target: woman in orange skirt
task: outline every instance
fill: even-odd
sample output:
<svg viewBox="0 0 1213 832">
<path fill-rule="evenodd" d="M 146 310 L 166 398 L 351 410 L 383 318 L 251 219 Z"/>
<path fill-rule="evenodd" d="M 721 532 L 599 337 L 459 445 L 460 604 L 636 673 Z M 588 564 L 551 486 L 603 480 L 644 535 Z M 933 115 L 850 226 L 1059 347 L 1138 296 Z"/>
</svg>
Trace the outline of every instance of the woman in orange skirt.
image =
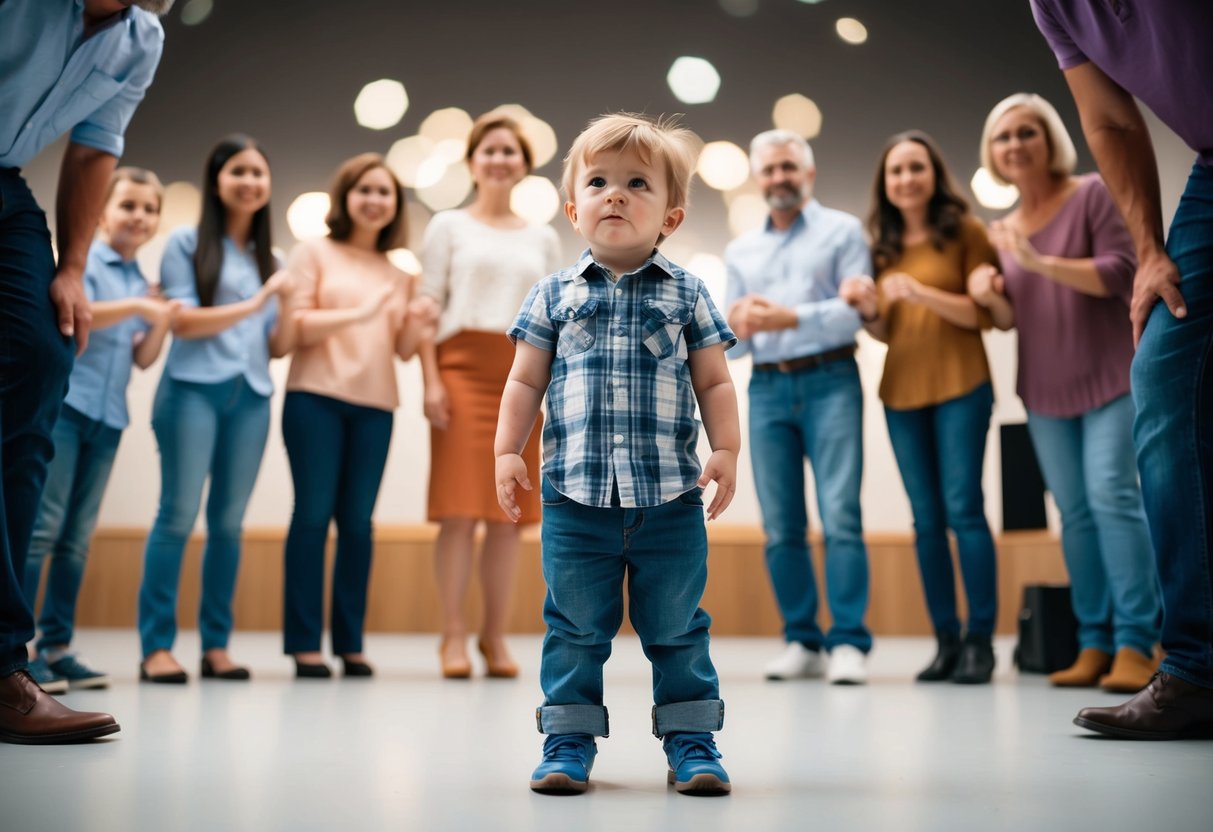
<svg viewBox="0 0 1213 832">
<path fill-rule="evenodd" d="M 556 271 L 561 261 L 559 241 L 551 226 L 530 226 L 510 208 L 510 191 L 532 170 L 532 151 L 516 121 L 498 112 L 478 118 L 468 139 L 467 160 L 477 192 L 468 208 L 435 214 L 427 229 L 423 249 L 423 290 L 443 307 L 434 344 L 421 349 L 426 415 L 431 424 L 431 462 L 428 519 L 440 523 L 435 566 L 444 622 L 440 653 L 443 676 L 464 679 L 471 675 L 464 606 L 473 563 L 476 528 L 483 521 L 485 530 L 479 573 L 484 605 L 478 646 L 490 676 L 514 677 L 518 672 L 504 641 L 519 552 L 519 526 L 508 521 L 498 506 L 495 491 L 493 443 L 499 406 L 514 351 L 505 334 L 531 286 L 546 274 Z M 538 522 L 540 511 L 537 491 L 524 494 L 522 523 Z M 523 456 L 536 471 L 541 424 L 536 425 Z"/>
</svg>

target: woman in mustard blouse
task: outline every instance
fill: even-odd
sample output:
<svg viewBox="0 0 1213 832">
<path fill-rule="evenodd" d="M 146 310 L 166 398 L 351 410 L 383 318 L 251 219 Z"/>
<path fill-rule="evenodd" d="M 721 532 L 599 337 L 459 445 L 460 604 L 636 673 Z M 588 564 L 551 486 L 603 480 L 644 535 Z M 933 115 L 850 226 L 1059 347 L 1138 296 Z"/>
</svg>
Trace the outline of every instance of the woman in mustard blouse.
<svg viewBox="0 0 1213 832">
<path fill-rule="evenodd" d="M 883 152 L 875 181 L 873 206 L 868 222 L 877 277 L 848 277 L 839 294 L 859 311 L 869 334 L 889 345 L 880 391 L 892 444 L 912 509 L 916 536 L 915 544 L 929 612 L 938 638 L 938 654 L 917 680 L 976 684 L 989 682 L 995 664 L 991 642 L 997 612 L 995 547 L 984 512 L 982 467 L 994 396 L 980 330 L 991 325 L 988 313 L 966 294 L 966 276 L 980 265 L 998 262 L 981 223 L 970 215 L 931 137 L 914 130 L 893 136 Z M 947 530 L 954 532 L 970 612 L 962 641 Z"/>
</svg>

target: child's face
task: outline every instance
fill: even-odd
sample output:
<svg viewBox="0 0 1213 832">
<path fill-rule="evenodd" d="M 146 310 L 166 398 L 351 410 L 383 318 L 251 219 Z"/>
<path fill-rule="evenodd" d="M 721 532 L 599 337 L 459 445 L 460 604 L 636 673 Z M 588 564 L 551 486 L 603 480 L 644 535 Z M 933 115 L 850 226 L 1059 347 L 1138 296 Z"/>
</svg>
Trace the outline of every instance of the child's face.
<svg viewBox="0 0 1213 832">
<path fill-rule="evenodd" d="M 117 182 L 101 214 L 99 227 L 109 242 L 115 249 L 133 251 L 148 241 L 158 230 L 160 218 L 160 197 L 152 186 L 123 179 Z"/>
<path fill-rule="evenodd" d="M 630 148 L 622 152 L 608 151 L 602 152 L 585 161 L 575 180 L 573 200 L 565 205 L 566 214 L 577 231 L 587 240 L 596 259 L 619 274 L 637 268 L 650 256 L 659 236 L 671 234 L 683 221 L 685 210 L 669 206 L 670 197 L 663 163 L 655 160 L 653 164 L 645 163 L 636 151 Z"/>
<path fill-rule="evenodd" d="M 375 167 L 365 172 L 347 193 L 346 200 L 346 208 L 353 224 L 357 227 L 377 234 L 394 220 L 398 209 L 395 183 L 390 173 L 382 167 Z"/>
<path fill-rule="evenodd" d="M 264 156 L 256 149 L 248 148 L 232 156 L 219 171 L 217 179 L 217 190 L 219 198 L 228 212 L 239 214 L 252 214 L 264 207 L 270 199 L 271 183 L 269 168 Z"/>
</svg>

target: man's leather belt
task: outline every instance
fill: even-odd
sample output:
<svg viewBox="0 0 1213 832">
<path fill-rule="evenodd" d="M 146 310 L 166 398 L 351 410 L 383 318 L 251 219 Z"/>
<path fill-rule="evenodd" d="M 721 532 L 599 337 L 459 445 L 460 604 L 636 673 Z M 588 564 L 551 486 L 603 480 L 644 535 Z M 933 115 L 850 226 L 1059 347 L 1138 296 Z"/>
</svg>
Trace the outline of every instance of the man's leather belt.
<svg viewBox="0 0 1213 832">
<path fill-rule="evenodd" d="M 853 355 L 856 349 L 854 344 L 844 346 L 820 353 L 772 363 L 758 363 L 753 365 L 753 371 L 776 371 L 784 373 L 791 373 L 814 369 L 828 363 L 847 358 Z"/>
</svg>

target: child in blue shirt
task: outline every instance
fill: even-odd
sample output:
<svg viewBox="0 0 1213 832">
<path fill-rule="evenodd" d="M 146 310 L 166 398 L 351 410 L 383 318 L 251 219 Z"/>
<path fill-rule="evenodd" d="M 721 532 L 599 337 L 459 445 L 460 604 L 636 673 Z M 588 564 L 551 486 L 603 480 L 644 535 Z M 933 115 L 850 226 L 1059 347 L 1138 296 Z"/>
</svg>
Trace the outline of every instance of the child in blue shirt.
<svg viewBox="0 0 1213 832">
<path fill-rule="evenodd" d="M 723 795 L 732 788 L 711 734 L 722 727 L 724 706 L 708 650 L 710 617 L 698 606 L 706 583 L 707 548 L 702 492 L 711 480 L 718 484 L 706 516 L 717 518 L 732 500 L 740 435 L 736 396 L 723 354 L 736 340 L 699 279 L 666 260 L 655 248 L 683 222 L 694 156 L 691 133 L 668 122 L 623 114 L 597 118 L 575 141 L 564 163 L 565 215 L 590 246 L 575 266 L 544 278 L 530 292 L 509 334 L 517 351 L 502 401 L 495 446 L 498 499 L 507 516 L 518 521 L 517 488 L 533 488 L 521 452 L 547 391 L 541 488 L 543 573 L 548 586 L 540 679 L 545 701 L 537 711 L 538 730 L 548 736 L 530 788 L 543 793 L 584 793 L 597 749 L 594 736 L 608 736 L 607 710 L 603 706 L 602 671 L 623 616 L 622 588 L 627 576 L 630 619 L 654 668 L 653 733 L 663 741 L 670 769 L 668 780 L 681 793 Z M 713 452 L 701 472 L 696 450 L 700 427 L 694 413 L 697 402 Z"/>
<path fill-rule="evenodd" d="M 99 223 L 99 237 L 90 246 L 83 280 L 90 307 L 93 331 L 86 350 L 75 362 L 63 407 L 52 434 L 55 450 L 38 511 L 23 578 L 27 600 L 33 609 L 46 557 L 51 557 L 38 627 L 37 656 L 30 664 L 31 675 L 47 690 L 106 687 L 109 678 L 69 652 L 78 597 L 90 541 L 122 433 L 129 422 L 126 394 L 133 364 L 145 369 L 156 361 L 180 303 L 150 297 L 148 284 L 134 256 L 158 230 L 163 189 L 154 172 L 124 166 L 112 174 Z"/>
</svg>

